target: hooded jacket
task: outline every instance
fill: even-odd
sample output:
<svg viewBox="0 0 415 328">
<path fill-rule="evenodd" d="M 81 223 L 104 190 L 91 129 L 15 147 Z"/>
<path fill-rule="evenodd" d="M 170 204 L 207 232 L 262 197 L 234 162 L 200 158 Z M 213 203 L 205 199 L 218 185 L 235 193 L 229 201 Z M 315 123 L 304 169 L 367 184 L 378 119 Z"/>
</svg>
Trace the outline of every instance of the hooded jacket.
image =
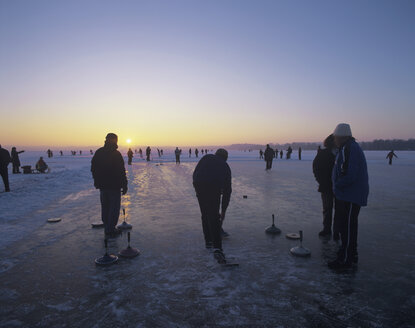
<svg viewBox="0 0 415 328">
<path fill-rule="evenodd" d="M 351 138 L 340 150 L 336 157 L 336 159 L 332 174 L 333 189 L 336 199 L 344 201 L 351 202 L 360 206 L 366 206 L 369 190 L 367 165 L 364 153 L 358 144 Z"/>
<path fill-rule="evenodd" d="M 119 190 L 127 187 L 127 181 L 124 163 L 124 160 L 120 152 L 117 150 L 118 146 L 109 143 L 105 143 L 104 147 L 99 148 L 94 155 L 91 162 L 91 170 L 94 180 L 94 184 L 97 189 L 106 189 Z"/>
</svg>

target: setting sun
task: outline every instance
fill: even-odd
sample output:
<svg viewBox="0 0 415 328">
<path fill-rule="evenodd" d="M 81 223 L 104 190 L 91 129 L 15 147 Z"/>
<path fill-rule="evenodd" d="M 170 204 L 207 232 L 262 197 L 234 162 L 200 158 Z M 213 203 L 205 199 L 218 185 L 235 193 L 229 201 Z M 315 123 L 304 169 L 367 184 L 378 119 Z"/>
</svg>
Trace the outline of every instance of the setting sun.
<svg viewBox="0 0 415 328">
<path fill-rule="evenodd" d="M 128 144 L 132 143 L 131 142 L 131 139 L 127 139 L 126 142 Z"/>
</svg>

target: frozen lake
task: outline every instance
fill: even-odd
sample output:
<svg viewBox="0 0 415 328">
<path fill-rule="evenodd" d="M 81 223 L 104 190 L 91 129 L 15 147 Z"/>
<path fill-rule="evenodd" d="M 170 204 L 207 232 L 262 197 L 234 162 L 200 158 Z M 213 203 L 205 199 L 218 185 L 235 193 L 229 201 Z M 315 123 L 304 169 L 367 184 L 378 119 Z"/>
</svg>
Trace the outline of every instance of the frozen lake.
<svg viewBox="0 0 415 328">
<path fill-rule="evenodd" d="M 172 163 L 172 153 L 148 163 L 136 158 L 132 166 L 128 166 L 129 192 L 121 201 L 134 228 L 131 232 L 132 246 L 139 248 L 142 254 L 138 258 L 120 261 L 116 265 L 105 268 L 95 266 L 94 259 L 103 254 L 103 230 L 91 228 L 90 223 L 100 219 L 99 191 L 95 190 L 89 170 L 90 156 L 57 156 L 47 161 L 53 171 L 46 175 L 10 175 L 12 193 L 0 192 L 0 224 L 2 235 L 0 243 L 0 327 L 293 327 L 414 327 L 415 313 L 415 152 L 396 152 L 399 157 L 392 166 L 387 165 L 386 152 L 367 152 L 370 183 L 369 206 L 362 209 L 359 219 L 359 264 L 357 270 L 342 274 L 334 273 L 327 268 L 326 261 L 337 251 L 338 243 L 319 239 L 317 235 L 322 228 L 321 201 L 310 165 L 316 152 L 304 151 L 302 161 L 298 161 L 296 151 L 292 160 L 276 160 L 270 173 L 265 171 L 265 162 L 259 160 L 256 151 L 251 153 L 232 151 L 229 160 L 233 175 L 233 193 L 224 228 L 232 235 L 223 242 L 226 255 L 238 257 L 239 268 L 222 268 L 214 261 L 211 253 L 204 248 L 199 209 L 192 185 L 192 174 L 196 161 L 185 156 L 180 167 Z M 311 258 L 293 258 L 288 251 L 298 242 L 285 239 L 285 233 L 297 231 L 304 230 L 304 245 L 312 250 Z M 277 215 L 277 225 L 282 231 L 281 235 L 271 239 L 263 230 L 270 225 L 273 212 Z M 110 252 L 115 253 L 127 246 L 126 234 L 110 242 Z M 35 163 L 40 153 L 28 152 L 21 155 L 22 165 Z M 46 219 L 61 216 L 62 222 L 48 225 Z"/>
</svg>

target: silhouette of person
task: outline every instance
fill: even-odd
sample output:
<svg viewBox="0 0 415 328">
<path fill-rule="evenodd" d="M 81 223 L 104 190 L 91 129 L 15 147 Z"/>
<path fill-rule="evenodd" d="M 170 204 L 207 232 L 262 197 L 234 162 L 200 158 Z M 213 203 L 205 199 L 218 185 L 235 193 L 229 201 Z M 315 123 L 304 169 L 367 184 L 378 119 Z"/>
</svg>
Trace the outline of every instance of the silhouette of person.
<svg viewBox="0 0 415 328">
<path fill-rule="evenodd" d="M 161 150 L 160 153 L 161 151 L 161 156 L 163 156 L 163 149 L 161 149 Z"/>
<path fill-rule="evenodd" d="M 279 152 L 277 148 L 276 147 L 275 152 L 274 154 L 276 159 L 278 159 L 278 156 Z"/>
<path fill-rule="evenodd" d="M 82 150 L 79 151 L 80 155 L 82 155 Z"/>
<path fill-rule="evenodd" d="M 300 147 L 299 146 L 298 153 L 299 160 L 302 160 L 302 148 Z"/>
<path fill-rule="evenodd" d="M 287 160 L 291 158 L 292 151 L 293 151 L 291 147 L 292 146 L 289 146 L 286 153 L 286 158 Z"/>
<path fill-rule="evenodd" d="M 151 149 L 149 145 L 146 149 L 146 161 L 150 161 L 151 151 Z"/>
<path fill-rule="evenodd" d="M 175 153 L 176 164 L 180 164 L 180 160 L 181 150 L 177 147 L 176 146 Z"/>
<path fill-rule="evenodd" d="M 139 152 L 140 158 L 143 158 L 143 152 L 141 148 L 140 147 Z"/>
<path fill-rule="evenodd" d="M 387 154 L 386 158 L 389 159 L 389 165 L 392 165 L 392 161 L 393 157 L 394 157 L 398 158 L 396 154 L 395 155 L 394 150 L 392 150 Z"/>
<path fill-rule="evenodd" d="M 93 150 L 91 148 L 90 153 L 90 155 L 93 155 Z"/>
<path fill-rule="evenodd" d="M 337 259 L 328 263 L 329 267 L 336 270 L 348 268 L 358 261 L 357 243 L 358 225 L 358 215 L 362 206 L 366 206 L 369 192 L 368 175 L 367 165 L 364 153 L 359 145 L 352 136 L 350 125 L 343 123 L 338 125 L 333 133 L 336 145 L 339 149 L 335 162 L 332 174 L 332 180 L 335 199 L 335 220 L 339 227 L 342 244 L 337 255 Z"/>
<path fill-rule="evenodd" d="M 201 150 L 202 156 L 204 154 L 204 150 L 203 149 Z"/>
<path fill-rule="evenodd" d="M 6 192 L 10 192 L 9 180 L 8 173 L 8 166 L 11 161 L 12 163 L 12 159 L 9 152 L 0 146 L 0 174 L 2 178 Z"/>
<path fill-rule="evenodd" d="M 63 156 L 63 151 L 61 149 L 60 154 L 60 156 Z"/>
<path fill-rule="evenodd" d="M 106 136 L 105 145 L 97 150 L 91 161 L 91 170 L 94 181 L 94 186 L 100 190 L 101 210 L 102 220 L 104 224 L 106 237 L 114 237 L 121 232 L 115 228 L 119 218 L 121 202 L 121 193 L 125 195 L 128 189 L 127 185 L 128 185 L 124 163 L 124 160 L 120 152 L 117 150 L 118 146 L 117 144 L 118 138 L 116 134 L 110 133 Z"/>
<path fill-rule="evenodd" d="M 160 149 L 157 148 L 158 156 L 159 157 L 161 157 Z"/>
<path fill-rule="evenodd" d="M 334 136 L 331 134 L 325 139 L 324 144 L 325 149 L 319 151 L 313 161 L 313 173 L 315 178 L 319 185 L 318 191 L 321 195 L 323 210 L 323 230 L 319 232 L 319 236 L 326 237 L 330 236 L 332 232 L 333 211 L 334 197 L 331 178 L 335 160 L 337 149 L 334 143 Z M 333 240 L 339 240 L 339 233 L 337 225 L 333 224 Z"/>
<path fill-rule="evenodd" d="M 266 170 L 270 170 L 272 168 L 272 164 L 274 156 L 274 152 L 272 148 L 271 148 L 268 143 L 266 146 L 266 149 L 264 153 L 264 159 L 266 162 Z"/>
<path fill-rule="evenodd" d="M 191 154 L 192 152 L 191 148 L 189 148 L 189 158 L 191 158 Z"/>
<path fill-rule="evenodd" d="M 43 157 L 40 157 L 37 163 L 36 164 L 36 170 L 37 170 L 41 173 L 45 173 L 48 168 L 48 166 L 44 160 L 43 161 Z"/>
<path fill-rule="evenodd" d="M 280 159 L 284 158 L 283 157 L 283 150 L 281 150 L 280 153 Z"/>
<path fill-rule="evenodd" d="M 195 189 L 201 212 L 202 218 L 202 225 L 206 248 L 214 248 L 214 257 L 220 263 L 226 263 L 226 259 L 222 247 L 222 238 L 221 233 L 226 211 L 229 204 L 232 190 L 231 183 L 231 170 L 229 166 L 226 162 L 228 157 L 228 152 L 224 149 L 218 149 L 215 154 L 210 154 L 203 157 L 198 163 L 193 174 L 193 185 Z"/>
<path fill-rule="evenodd" d="M 132 163 L 133 155 L 133 151 L 131 149 L 130 147 L 127 153 L 128 159 L 128 165 L 131 165 Z"/>
<path fill-rule="evenodd" d="M 198 157 L 199 151 L 196 147 L 195 151 L 195 155 L 197 159 Z"/>
<path fill-rule="evenodd" d="M 260 159 L 263 159 L 263 155 L 264 153 L 262 149 L 260 150 L 259 151 Z"/>
<path fill-rule="evenodd" d="M 20 164 L 19 154 L 24 152 L 24 150 L 22 151 L 18 151 L 17 152 L 16 147 L 12 147 L 11 154 L 12 163 L 13 169 L 13 174 L 22 173 L 20 172 L 20 168 L 21 162 Z"/>
</svg>

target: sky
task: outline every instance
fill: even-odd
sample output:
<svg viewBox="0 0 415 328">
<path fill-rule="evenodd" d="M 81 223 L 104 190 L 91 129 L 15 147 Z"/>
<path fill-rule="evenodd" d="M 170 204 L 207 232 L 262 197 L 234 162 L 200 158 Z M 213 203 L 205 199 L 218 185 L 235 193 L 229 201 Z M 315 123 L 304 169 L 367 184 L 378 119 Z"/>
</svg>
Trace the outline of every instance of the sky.
<svg viewBox="0 0 415 328">
<path fill-rule="evenodd" d="M 279 143 L 323 140 L 339 122 L 350 122 L 355 138 L 366 141 L 381 138 L 415 138 L 415 0 L 310 1 L 288 0 L 223 1 L 129 0 L 116 1 L 0 0 L 0 145 L 41 146 L 101 145 L 107 132 L 118 133 L 121 145 L 130 139 L 132 145 L 186 146 L 191 145 L 225 145 L 235 143 Z"/>
</svg>

